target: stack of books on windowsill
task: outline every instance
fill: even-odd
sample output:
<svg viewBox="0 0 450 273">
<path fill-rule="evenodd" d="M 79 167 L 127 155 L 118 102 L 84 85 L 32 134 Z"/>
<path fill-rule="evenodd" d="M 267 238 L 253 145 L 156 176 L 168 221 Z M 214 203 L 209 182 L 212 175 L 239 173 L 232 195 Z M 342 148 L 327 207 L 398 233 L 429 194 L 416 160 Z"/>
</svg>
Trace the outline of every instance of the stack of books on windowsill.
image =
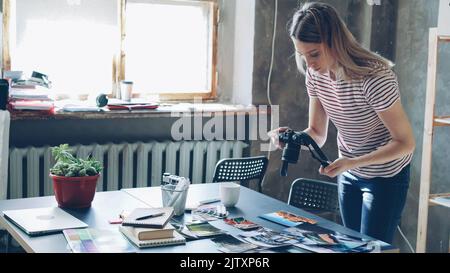
<svg viewBox="0 0 450 273">
<path fill-rule="evenodd" d="M 10 92 L 9 96 L 11 100 L 36 100 L 47 101 L 51 101 L 54 100 L 50 98 L 48 90 L 44 89 L 37 89 L 17 88 L 12 88 L 14 87 L 10 88 Z"/>
<path fill-rule="evenodd" d="M 185 244 L 186 239 L 176 231 L 174 227 L 168 222 L 173 214 L 173 207 L 164 207 L 162 208 L 138 208 L 134 210 L 128 215 L 124 219 L 119 229 L 130 241 L 140 248 L 163 246 L 168 245 Z"/>
<path fill-rule="evenodd" d="M 53 114 L 55 108 L 54 103 L 54 99 L 50 98 L 49 93 L 47 88 L 23 88 L 11 87 L 9 97 L 9 104 L 8 109 L 13 112 L 14 111 L 38 111 L 43 113 L 41 114 Z"/>
<path fill-rule="evenodd" d="M 9 102 L 10 108 L 12 110 L 29 110 L 48 111 L 53 111 L 54 109 L 54 105 L 53 101 L 32 100 L 15 100 Z"/>
<path fill-rule="evenodd" d="M 51 116 L 55 114 L 55 108 L 53 102 L 43 101 L 10 101 L 7 106 L 7 110 L 13 115 L 17 117 L 34 117 L 47 116 Z"/>
</svg>

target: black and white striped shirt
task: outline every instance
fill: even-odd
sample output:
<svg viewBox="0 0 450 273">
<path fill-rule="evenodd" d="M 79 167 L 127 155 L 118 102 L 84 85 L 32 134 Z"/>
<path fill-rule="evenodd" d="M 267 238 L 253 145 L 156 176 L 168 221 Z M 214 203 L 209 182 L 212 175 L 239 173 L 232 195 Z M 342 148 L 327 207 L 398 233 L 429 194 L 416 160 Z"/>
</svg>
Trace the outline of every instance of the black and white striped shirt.
<svg viewBox="0 0 450 273">
<path fill-rule="evenodd" d="M 347 80 L 333 80 L 327 75 L 320 74 L 308 69 L 306 76 L 306 84 L 308 96 L 319 99 L 326 113 L 338 130 L 337 141 L 340 156 L 351 158 L 358 157 L 369 153 L 387 144 L 392 138 L 389 132 L 377 114 L 391 107 L 400 97 L 397 79 L 393 71 L 385 68 L 375 75 L 359 79 Z M 386 177 L 392 177 L 401 171 L 412 160 L 412 154 L 381 164 L 375 164 L 349 170 L 350 173 L 363 178 Z"/>
</svg>

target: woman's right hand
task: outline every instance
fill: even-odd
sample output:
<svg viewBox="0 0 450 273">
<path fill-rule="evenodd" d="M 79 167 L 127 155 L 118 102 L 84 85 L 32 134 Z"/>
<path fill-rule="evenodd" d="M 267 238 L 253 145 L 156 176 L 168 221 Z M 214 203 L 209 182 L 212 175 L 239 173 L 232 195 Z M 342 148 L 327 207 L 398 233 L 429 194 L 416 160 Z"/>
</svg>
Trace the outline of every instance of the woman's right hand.
<svg viewBox="0 0 450 273">
<path fill-rule="evenodd" d="M 281 127 L 279 128 L 278 128 L 268 132 L 268 136 L 269 136 L 272 143 L 279 149 L 283 149 L 285 145 L 284 143 L 279 141 L 279 133 L 281 133 L 291 128 L 287 127 Z"/>
</svg>

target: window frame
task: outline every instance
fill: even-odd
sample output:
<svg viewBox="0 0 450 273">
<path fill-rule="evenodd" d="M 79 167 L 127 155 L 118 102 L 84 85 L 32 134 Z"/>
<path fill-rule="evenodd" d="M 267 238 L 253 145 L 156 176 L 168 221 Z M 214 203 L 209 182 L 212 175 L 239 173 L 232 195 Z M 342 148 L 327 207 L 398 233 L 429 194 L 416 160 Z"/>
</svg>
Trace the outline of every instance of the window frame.
<svg viewBox="0 0 450 273">
<path fill-rule="evenodd" d="M 204 2 L 209 3 L 211 10 L 210 18 L 211 30 L 210 44 L 211 60 L 210 90 L 203 92 L 192 90 L 194 92 L 187 92 L 165 93 L 158 94 L 161 101 L 183 101 L 201 98 L 203 100 L 213 100 L 217 99 L 218 76 L 217 68 L 218 52 L 218 35 L 219 11 L 218 0 L 176 0 L 182 2 Z M 119 87 L 120 81 L 125 80 L 125 71 L 126 53 L 124 49 L 124 45 L 126 34 L 126 6 L 127 0 L 117 0 L 119 21 L 119 30 L 120 36 L 118 42 L 120 52 L 111 57 L 112 61 L 112 73 L 111 75 L 113 87 L 109 94 L 113 97 L 117 97 L 119 92 Z M 3 71 L 11 70 L 10 39 L 10 30 L 11 4 L 10 0 L 3 0 L 3 11 L 2 28 L 3 32 L 2 49 L 2 67 Z M 145 92 L 141 92 L 133 95 L 136 97 L 149 94 Z"/>
</svg>

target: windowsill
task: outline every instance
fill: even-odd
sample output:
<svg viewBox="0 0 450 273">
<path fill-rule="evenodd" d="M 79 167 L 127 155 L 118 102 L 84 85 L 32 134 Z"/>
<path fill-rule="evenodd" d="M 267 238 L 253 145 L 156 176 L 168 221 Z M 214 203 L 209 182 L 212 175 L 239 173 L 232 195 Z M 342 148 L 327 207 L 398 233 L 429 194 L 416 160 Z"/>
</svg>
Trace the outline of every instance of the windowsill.
<svg viewBox="0 0 450 273">
<path fill-rule="evenodd" d="M 68 112 L 57 110 L 53 113 L 43 113 L 39 111 L 16 111 L 11 114 L 11 120 L 54 120 L 77 119 L 112 119 L 143 118 L 149 118 L 191 116 L 227 115 L 253 115 L 270 113 L 270 109 L 267 108 L 262 110 L 254 106 L 249 106 L 214 103 L 204 103 L 200 104 L 186 103 L 180 103 L 176 104 L 164 104 L 153 110 L 135 110 L 131 111 L 125 110 L 110 110 L 103 108 L 99 111 Z"/>
</svg>

